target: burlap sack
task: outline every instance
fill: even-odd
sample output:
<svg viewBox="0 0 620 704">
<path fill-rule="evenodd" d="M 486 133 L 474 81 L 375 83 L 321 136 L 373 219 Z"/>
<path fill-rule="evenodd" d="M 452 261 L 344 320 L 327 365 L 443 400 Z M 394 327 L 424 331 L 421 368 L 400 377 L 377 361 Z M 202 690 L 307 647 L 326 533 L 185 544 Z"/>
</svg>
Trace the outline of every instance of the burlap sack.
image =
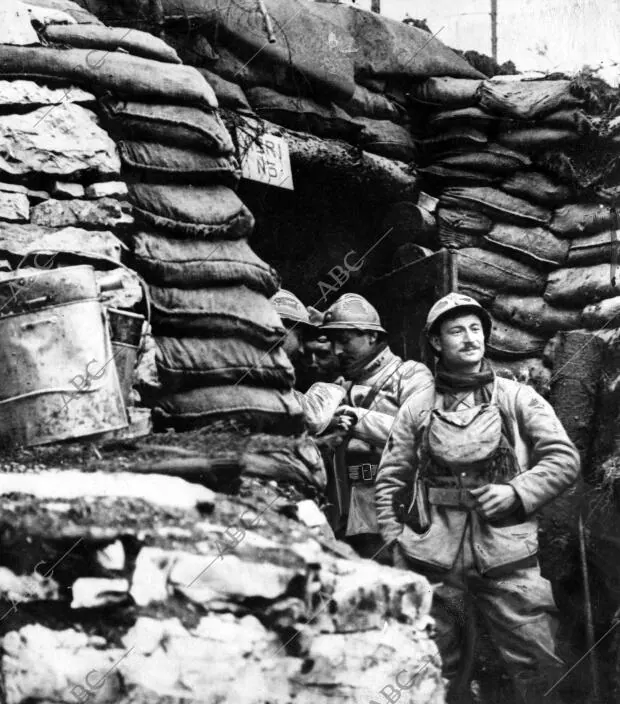
<svg viewBox="0 0 620 704">
<path fill-rule="evenodd" d="M 491 333 L 486 348 L 490 356 L 494 356 L 501 359 L 508 358 L 514 359 L 519 358 L 534 357 L 542 355 L 548 338 L 539 334 L 538 335 L 508 323 L 494 319 Z"/>
<path fill-rule="evenodd" d="M 553 235 L 549 230 L 541 227 L 523 227 L 506 223 L 496 223 L 488 233 L 484 235 L 483 239 L 490 244 L 507 252 L 512 253 L 520 259 L 529 259 L 537 263 L 548 265 L 561 266 L 566 263 L 570 244 L 568 240 L 562 240 Z"/>
<path fill-rule="evenodd" d="M 540 172 L 532 171 L 519 171 L 502 182 L 501 189 L 507 193 L 543 205 L 554 205 L 566 202 L 573 194 L 572 188 L 559 182 Z"/>
<path fill-rule="evenodd" d="M 410 96 L 413 101 L 427 104 L 447 106 L 454 108 L 475 105 L 478 101 L 477 93 L 483 81 L 478 80 L 443 77 L 434 77 L 411 87 Z"/>
<path fill-rule="evenodd" d="M 505 294 L 498 294 L 494 300 L 491 311 L 496 318 L 503 321 L 534 332 L 552 334 L 560 330 L 568 330 L 580 327 L 581 309 L 567 309 L 555 308 L 538 296 L 521 296 Z"/>
<path fill-rule="evenodd" d="M 576 307 L 620 295 L 620 275 L 616 284 L 611 279 L 616 273 L 609 264 L 599 264 L 585 267 L 563 268 L 550 273 L 544 295 L 545 301 L 558 306 Z"/>
<path fill-rule="evenodd" d="M 276 271 L 254 253 L 246 240 L 214 240 L 172 239 L 155 232 L 140 231 L 133 236 L 135 267 L 148 282 L 157 285 L 184 288 L 199 288 L 222 285 L 243 285 L 269 298 L 275 294 L 279 287 L 280 278 Z"/>
<path fill-rule="evenodd" d="M 497 189 L 486 187 L 455 187 L 444 190 L 441 197 L 441 202 L 450 205 L 462 206 L 472 209 L 479 210 L 492 218 L 505 222 L 510 222 L 527 226 L 548 224 L 551 218 L 551 213 L 543 207 L 533 205 L 526 201 L 507 194 Z"/>
<path fill-rule="evenodd" d="M 576 203 L 557 208 L 550 225 L 552 231 L 562 237 L 571 237 L 600 232 L 615 227 L 615 218 L 611 206 L 598 203 Z"/>
<path fill-rule="evenodd" d="M 527 294 L 541 294 L 545 286 L 546 278 L 544 274 L 532 267 L 501 254 L 477 248 L 460 249 L 458 258 L 459 278 L 466 282 L 470 282 L 503 292 L 509 291 Z"/>
</svg>

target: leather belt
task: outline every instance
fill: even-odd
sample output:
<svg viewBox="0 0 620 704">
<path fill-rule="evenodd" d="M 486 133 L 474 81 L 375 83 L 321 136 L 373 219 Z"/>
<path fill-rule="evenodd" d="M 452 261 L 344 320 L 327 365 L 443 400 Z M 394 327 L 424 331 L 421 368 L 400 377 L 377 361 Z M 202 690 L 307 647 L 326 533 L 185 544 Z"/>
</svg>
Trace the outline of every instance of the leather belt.
<svg viewBox="0 0 620 704">
<path fill-rule="evenodd" d="M 466 489 L 436 488 L 434 487 L 428 487 L 428 499 L 429 503 L 434 505 L 451 507 L 466 510 L 473 510 L 476 505 L 475 498 L 471 495 L 470 490 Z"/>
<path fill-rule="evenodd" d="M 348 466 L 348 475 L 350 479 L 356 481 L 373 482 L 376 476 L 379 464 L 364 463 L 357 465 L 352 465 Z"/>
</svg>

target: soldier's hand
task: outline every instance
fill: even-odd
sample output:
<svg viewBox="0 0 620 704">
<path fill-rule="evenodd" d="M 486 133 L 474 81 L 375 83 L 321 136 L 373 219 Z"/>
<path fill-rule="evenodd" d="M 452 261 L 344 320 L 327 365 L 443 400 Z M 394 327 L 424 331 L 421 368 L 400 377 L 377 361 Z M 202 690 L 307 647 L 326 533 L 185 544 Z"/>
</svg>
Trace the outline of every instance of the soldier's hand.
<svg viewBox="0 0 620 704">
<path fill-rule="evenodd" d="M 357 416 L 354 408 L 346 405 L 342 405 L 337 409 L 332 419 L 332 423 L 334 428 L 347 432 L 354 426 L 357 421 Z"/>
<path fill-rule="evenodd" d="M 519 498 L 514 488 L 508 484 L 488 484 L 484 486 L 470 491 L 471 495 L 476 499 L 476 510 L 484 519 L 491 519 L 506 513 L 515 508 L 519 501 Z"/>
</svg>

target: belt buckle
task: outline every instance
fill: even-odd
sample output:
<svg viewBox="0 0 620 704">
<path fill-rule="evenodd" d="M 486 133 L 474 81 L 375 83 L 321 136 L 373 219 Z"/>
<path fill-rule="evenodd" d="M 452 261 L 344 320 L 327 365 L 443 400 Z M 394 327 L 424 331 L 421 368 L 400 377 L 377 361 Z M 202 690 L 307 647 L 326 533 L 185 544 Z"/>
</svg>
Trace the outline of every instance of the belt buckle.
<svg viewBox="0 0 620 704">
<path fill-rule="evenodd" d="M 363 481 L 373 481 L 372 472 L 372 463 L 362 463 L 360 466 L 360 476 Z"/>
</svg>

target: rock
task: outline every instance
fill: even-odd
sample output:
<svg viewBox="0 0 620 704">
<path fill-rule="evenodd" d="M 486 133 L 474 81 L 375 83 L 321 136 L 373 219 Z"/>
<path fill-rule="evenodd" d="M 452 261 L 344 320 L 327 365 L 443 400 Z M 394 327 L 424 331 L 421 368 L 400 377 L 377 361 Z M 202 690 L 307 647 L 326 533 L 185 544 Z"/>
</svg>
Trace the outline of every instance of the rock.
<svg viewBox="0 0 620 704">
<path fill-rule="evenodd" d="M 106 640 L 98 636 L 89 636 L 71 629 L 56 631 L 37 625 L 27 625 L 19 630 L 7 633 L 2 642 L 3 651 L 2 666 L 6 704 L 23 704 L 34 701 L 66 702 L 85 701 L 78 696 L 91 683 L 98 684 L 92 673 L 109 674 L 99 686 L 97 702 L 116 702 L 120 700 L 121 686 L 119 674 L 114 668 L 115 664 L 124 655 L 121 649 L 101 650 L 106 644 Z"/>
<path fill-rule="evenodd" d="M 129 589 L 129 582 L 125 579 L 87 578 L 80 578 L 73 583 L 72 588 L 73 599 L 70 607 L 74 609 L 83 608 L 94 608 L 122 603 L 127 600 Z"/>
<path fill-rule="evenodd" d="M 88 171 L 104 176 L 118 176 L 120 172 L 120 162 L 115 143 L 99 125 L 95 113 L 75 104 L 67 103 L 39 108 L 25 115 L 19 114 L 0 115 L 0 173 L 15 175 L 43 174 L 68 176 Z"/>
<path fill-rule="evenodd" d="M 59 13 L 57 17 L 65 16 L 72 19 L 79 24 L 103 24 L 95 15 L 88 11 L 72 0 L 28 0 L 27 5 L 36 5 L 37 9 L 43 8 L 50 13 Z M 82 3 L 87 6 L 92 4 L 91 0 Z M 71 21 L 69 19 L 65 20 L 63 18 L 63 23 Z"/>
<path fill-rule="evenodd" d="M 78 183 L 56 181 L 53 186 L 52 191 L 52 195 L 56 198 L 83 198 L 85 195 L 85 187 Z"/>
<path fill-rule="evenodd" d="M 66 12 L 52 7 L 42 7 L 37 5 L 35 6 L 28 4 L 28 11 L 32 20 L 36 21 L 39 25 L 46 26 L 53 24 L 76 24 L 76 20 Z M 40 0 L 34 0 L 32 1 L 40 2 Z"/>
<path fill-rule="evenodd" d="M 96 258 L 101 256 L 120 262 L 122 245 L 121 241 L 109 231 L 95 231 L 72 227 L 56 229 L 30 225 L 23 225 L 0 223 L 0 252 L 5 252 L 23 257 L 30 252 L 63 252 L 81 255 L 87 257 Z M 56 255 L 42 254 L 35 258 L 35 267 L 51 269 L 55 262 L 50 258 Z"/>
<path fill-rule="evenodd" d="M 124 181 L 113 181 L 109 182 L 96 183 L 89 185 L 86 189 L 86 197 L 93 199 L 105 197 L 124 197 L 128 195 L 128 190 Z"/>
<path fill-rule="evenodd" d="M 120 226 L 133 225 L 133 218 L 123 211 L 120 204 L 116 199 L 102 198 L 97 200 L 61 200 L 51 199 L 39 204 L 31 209 L 31 221 L 35 224 L 50 227 L 83 226 L 94 228 L 112 228 Z"/>
<path fill-rule="evenodd" d="M 125 565 L 125 551 L 122 542 L 118 540 L 95 552 L 95 560 L 102 569 L 108 571 L 120 571 L 124 569 Z"/>
<path fill-rule="evenodd" d="M 171 591 L 168 586 L 169 574 L 171 569 L 177 558 L 176 553 L 158 548 L 144 547 L 139 552 L 133 574 L 130 594 L 138 606 L 146 606 L 152 603 L 163 602 L 170 596 Z"/>
<path fill-rule="evenodd" d="M 229 702 L 236 704 L 289 704 L 291 700 L 286 674 L 291 667 L 286 658 L 274 658 L 280 641 L 265 629 L 254 616 L 237 618 L 230 614 L 212 614 L 202 619 L 195 630 L 187 631 L 177 619 L 161 620 L 139 618 L 134 627 L 123 638 L 124 647 L 133 648 L 130 654 L 118 667 L 126 687 L 134 694 L 132 701 L 183 701 L 204 703 Z"/>
<path fill-rule="evenodd" d="M 318 527 L 327 523 L 326 517 L 313 500 L 305 500 L 297 503 L 296 508 L 297 517 L 301 522 L 310 527 Z"/>
<path fill-rule="evenodd" d="M 59 600 L 58 584 L 50 577 L 45 576 L 44 572 L 41 574 L 35 569 L 32 575 L 16 575 L 9 569 L 5 567 L 0 567 L 0 597 L 17 603 L 41 600 Z M 3 619 L 3 615 L 0 612 L 0 623 Z"/>
<path fill-rule="evenodd" d="M 41 43 L 36 32 L 32 26 L 27 6 L 17 0 L 3 0 L 3 5 L 0 9 L 0 44 L 24 46 L 29 45 L 35 45 Z"/>
<path fill-rule="evenodd" d="M 29 214 L 30 204 L 27 196 L 20 193 L 12 193 L 0 192 L 0 220 L 19 222 L 29 221 Z"/>
<path fill-rule="evenodd" d="M 347 634 L 330 634 L 318 635 L 313 639 L 308 657 L 304 660 L 297 673 L 292 674 L 292 695 L 296 704 L 313 704 L 330 701 L 346 703 L 398 701 L 402 704 L 413 704 L 421 701 L 427 704 L 443 704 L 445 693 L 441 672 L 441 662 L 435 645 L 429 638 L 416 638 L 407 627 L 397 623 L 391 623 L 384 630 Z"/>
<path fill-rule="evenodd" d="M 143 298 L 143 289 L 138 276 L 124 268 L 118 268 L 110 271 L 95 271 L 95 276 L 98 281 L 106 276 L 117 275 L 122 284 L 122 288 L 108 291 L 102 291 L 100 298 L 104 305 L 116 308 L 130 308 L 142 302 Z"/>
<path fill-rule="evenodd" d="M 28 187 L 22 185 L 9 183 L 0 182 L 0 192 L 15 193 L 27 194 L 29 191 Z"/>
<path fill-rule="evenodd" d="M 335 630 L 340 633 L 382 628 L 386 619 L 391 615 L 404 620 L 415 628 L 426 628 L 432 600 L 432 588 L 425 578 L 411 571 L 404 571 L 380 565 L 370 559 L 354 562 L 347 560 L 337 560 L 331 571 L 322 573 L 323 593 L 328 596 L 330 603 L 329 614 Z"/>
<path fill-rule="evenodd" d="M 94 95 L 76 86 L 69 86 L 65 88 L 56 88 L 45 86 L 30 80 L 17 79 L 12 81 L 6 80 L 0 80 L 0 106 L 4 107 L 15 106 L 23 106 L 32 109 L 37 106 L 48 105 L 59 105 L 65 103 L 95 103 L 96 99 Z"/>
<path fill-rule="evenodd" d="M 84 473 L 77 470 L 67 470 L 61 471 L 50 469 L 44 472 L 36 472 L 21 474 L 5 474 L 0 485 L 0 495 L 15 493 L 22 494 L 29 494 L 39 499 L 73 499 L 89 497 L 130 498 L 141 499 L 156 506 L 190 509 L 213 506 L 215 493 L 205 487 L 191 483 L 176 477 L 168 477 L 154 474 L 144 475 L 137 475 L 125 472 L 111 473 L 96 472 Z"/>
</svg>

